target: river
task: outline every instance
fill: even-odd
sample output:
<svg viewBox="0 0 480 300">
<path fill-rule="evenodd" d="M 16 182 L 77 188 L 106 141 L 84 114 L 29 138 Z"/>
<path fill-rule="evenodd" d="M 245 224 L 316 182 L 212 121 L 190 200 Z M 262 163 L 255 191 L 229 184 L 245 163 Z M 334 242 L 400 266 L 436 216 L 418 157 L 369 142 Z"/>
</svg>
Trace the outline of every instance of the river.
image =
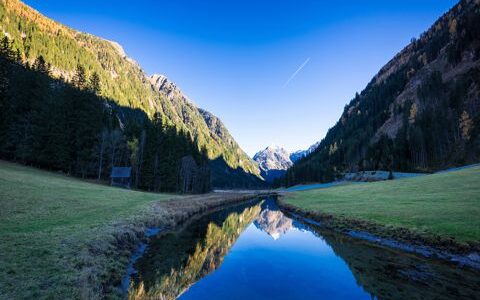
<svg viewBox="0 0 480 300">
<path fill-rule="evenodd" d="M 480 299 L 480 274 L 464 268 L 386 248 L 333 232 L 288 216 L 278 208 L 274 198 L 267 198 L 237 205 L 210 213 L 191 222 L 178 231 L 160 235 L 152 240 L 144 254 L 135 264 L 137 272 L 131 279 L 129 294 L 130 299 L 337 299 Z"/>
</svg>

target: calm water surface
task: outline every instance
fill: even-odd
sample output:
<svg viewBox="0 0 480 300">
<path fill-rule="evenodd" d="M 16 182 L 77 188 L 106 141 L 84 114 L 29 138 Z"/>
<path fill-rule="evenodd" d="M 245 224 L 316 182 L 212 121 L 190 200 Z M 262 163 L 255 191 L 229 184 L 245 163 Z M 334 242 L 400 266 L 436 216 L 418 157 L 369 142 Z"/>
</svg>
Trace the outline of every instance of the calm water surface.
<svg viewBox="0 0 480 300">
<path fill-rule="evenodd" d="M 128 298 L 181 299 L 414 299 L 480 299 L 480 274 L 372 245 L 368 243 L 328 231 L 288 217 L 281 212 L 272 198 L 236 206 L 209 214 L 193 222 L 182 230 L 157 237 L 149 246 L 145 254 L 136 264 L 139 273 L 132 279 Z"/>
</svg>

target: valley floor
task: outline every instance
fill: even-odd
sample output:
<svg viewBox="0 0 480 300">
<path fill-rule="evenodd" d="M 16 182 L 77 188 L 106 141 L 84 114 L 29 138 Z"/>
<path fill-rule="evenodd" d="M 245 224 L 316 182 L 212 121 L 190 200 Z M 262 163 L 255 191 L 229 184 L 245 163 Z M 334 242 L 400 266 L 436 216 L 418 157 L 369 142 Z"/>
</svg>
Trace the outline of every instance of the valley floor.
<svg viewBox="0 0 480 300">
<path fill-rule="evenodd" d="M 480 241 L 480 165 L 469 168 L 431 175 L 387 181 L 359 184 L 342 185 L 333 187 L 286 193 L 281 202 L 284 206 L 319 220 L 325 220 L 342 229 L 357 229 L 376 234 L 382 235 L 382 231 L 388 236 L 401 239 L 402 236 L 413 235 L 427 244 L 443 246 L 456 245 L 456 250 L 479 250 Z"/>
<path fill-rule="evenodd" d="M 53 298 L 83 298 L 88 299 L 103 298 L 106 294 L 113 297 L 121 296 L 120 284 L 132 253 L 140 241 L 145 238 L 145 230 L 150 227 L 168 228 L 184 221 L 194 215 L 219 206 L 247 199 L 255 196 L 256 192 L 234 193 L 236 192 L 212 193 L 204 195 L 181 196 L 170 194 L 160 194 L 126 190 L 88 182 L 68 177 L 64 175 L 40 170 L 11 163 L 0 161 L 0 299 Z"/>
</svg>

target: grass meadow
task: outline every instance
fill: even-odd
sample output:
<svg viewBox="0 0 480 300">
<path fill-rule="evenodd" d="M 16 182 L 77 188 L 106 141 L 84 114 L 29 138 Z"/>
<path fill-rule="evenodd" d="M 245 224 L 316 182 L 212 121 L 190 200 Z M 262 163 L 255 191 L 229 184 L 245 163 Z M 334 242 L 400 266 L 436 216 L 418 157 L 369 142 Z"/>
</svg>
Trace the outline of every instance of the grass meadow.
<svg viewBox="0 0 480 300">
<path fill-rule="evenodd" d="M 459 242 L 480 241 L 480 166 L 472 168 L 405 179 L 339 186 L 328 188 L 288 193 L 283 199 L 285 203 L 310 211 L 314 211 L 348 218 L 374 222 L 384 226 L 403 227 L 421 234 L 434 233 L 446 238 L 453 237 Z"/>
<path fill-rule="evenodd" d="M 175 195 L 148 193 L 121 189 L 68 177 L 64 175 L 0 161 L 0 281 L 3 285 L 0 289 L 0 299 L 7 299 L 12 296 L 20 298 L 34 298 L 41 295 L 47 298 L 56 298 L 70 295 L 75 298 L 92 296 L 81 294 L 81 284 L 98 278 L 79 278 L 79 276 L 91 276 L 94 272 L 83 272 L 89 268 L 121 268 L 126 262 L 117 257 L 103 257 L 99 254 L 95 263 L 90 262 L 91 257 L 86 257 L 88 252 L 87 246 L 92 239 L 98 239 L 108 247 L 107 240 L 112 238 L 111 232 L 113 224 L 127 223 L 148 213 L 153 203 L 173 198 Z"/>
</svg>

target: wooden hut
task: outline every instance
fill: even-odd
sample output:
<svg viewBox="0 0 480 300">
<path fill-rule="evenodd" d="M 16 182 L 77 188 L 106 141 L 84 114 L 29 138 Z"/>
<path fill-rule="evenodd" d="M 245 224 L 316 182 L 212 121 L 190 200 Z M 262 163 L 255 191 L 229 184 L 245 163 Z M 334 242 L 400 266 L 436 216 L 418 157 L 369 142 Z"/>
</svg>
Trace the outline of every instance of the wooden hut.
<svg viewBox="0 0 480 300">
<path fill-rule="evenodd" d="M 131 167 L 113 167 L 111 173 L 111 185 L 114 186 L 122 187 L 126 188 L 130 188 L 131 180 Z"/>
</svg>

